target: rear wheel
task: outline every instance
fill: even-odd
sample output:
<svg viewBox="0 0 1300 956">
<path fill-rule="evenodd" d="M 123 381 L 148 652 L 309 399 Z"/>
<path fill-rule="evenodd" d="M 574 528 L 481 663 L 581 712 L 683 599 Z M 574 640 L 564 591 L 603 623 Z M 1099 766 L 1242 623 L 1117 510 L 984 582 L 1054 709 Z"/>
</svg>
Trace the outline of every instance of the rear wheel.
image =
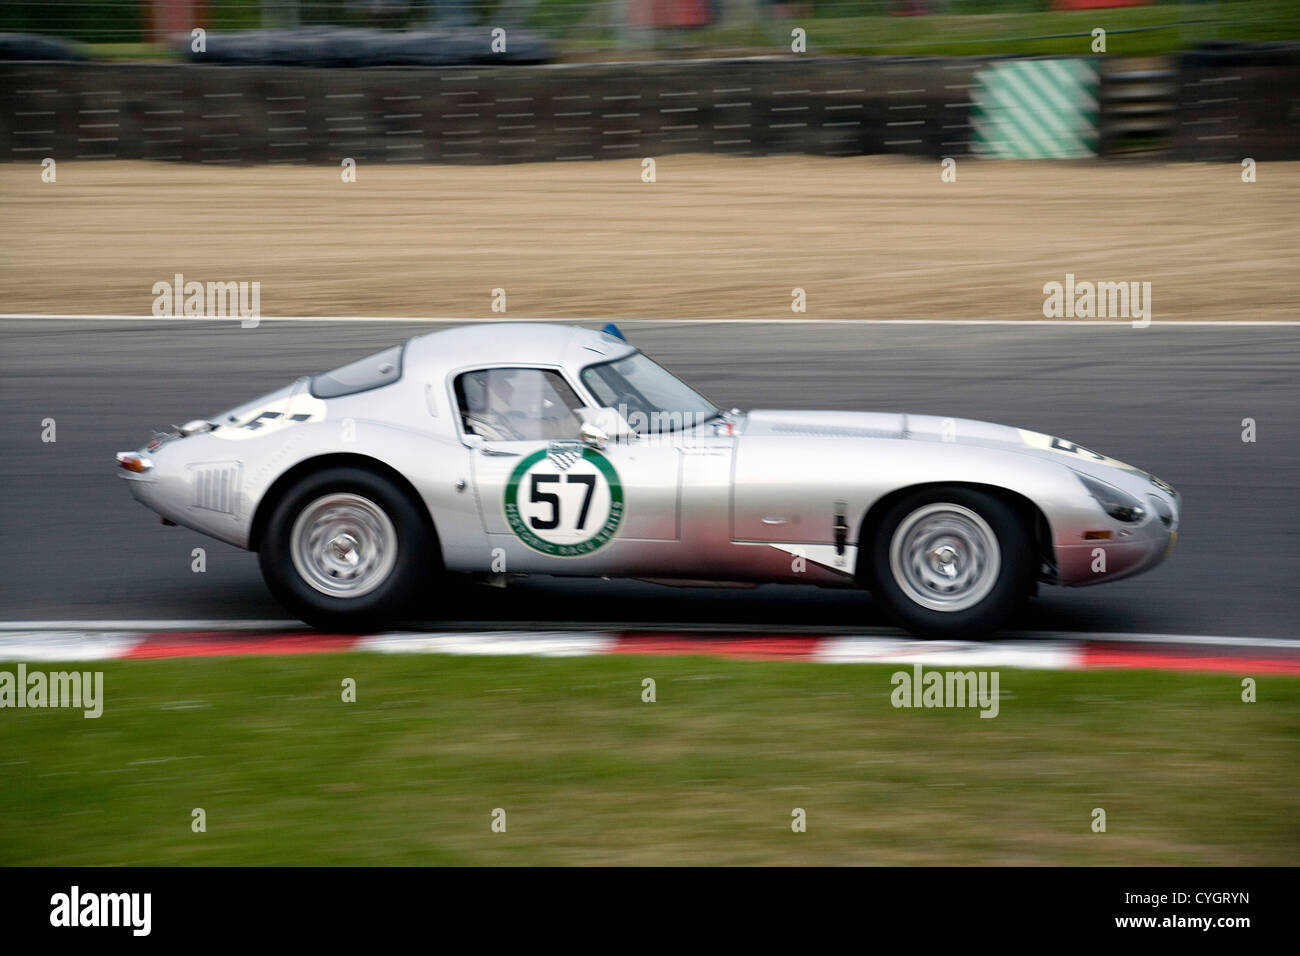
<svg viewBox="0 0 1300 956">
<path fill-rule="evenodd" d="M 360 468 L 334 467 L 307 476 L 280 497 L 267 525 L 258 557 L 265 580 L 276 599 L 294 615 L 315 627 L 346 632 L 372 629 L 390 622 L 411 606 L 434 572 L 434 541 L 416 504 L 389 480 Z"/>
<path fill-rule="evenodd" d="M 882 517 L 870 546 L 870 574 L 873 596 L 899 625 L 921 636 L 959 638 L 981 637 L 1004 625 L 1028 592 L 1033 572 L 1031 537 L 1013 508 L 990 494 L 966 488 L 935 488 L 918 491 L 895 502 Z"/>
</svg>

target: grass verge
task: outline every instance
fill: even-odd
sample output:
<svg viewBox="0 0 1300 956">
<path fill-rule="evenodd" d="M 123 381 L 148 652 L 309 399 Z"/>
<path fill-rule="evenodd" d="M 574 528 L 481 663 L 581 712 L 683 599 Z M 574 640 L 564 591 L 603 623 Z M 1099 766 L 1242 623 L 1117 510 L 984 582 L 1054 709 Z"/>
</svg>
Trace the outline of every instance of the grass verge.
<svg viewBox="0 0 1300 956">
<path fill-rule="evenodd" d="M 1216 3 L 1177 3 L 1078 11 L 1021 11 L 940 13 L 923 16 L 865 15 L 842 17 L 820 15 L 794 2 L 779 14 L 747 22 L 739 20 L 692 30 L 634 31 L 624 38 L 612 27 L 612 18 L 593 15 L 592 5 L 570 0 L 550 0 L 535 5 L 528 26 L 552 38 L 560 60 L 616 60 L 678 55 L 697 56 L 790 52 L 790 31 L 798 26 L 806 31 L 809 54 L 932 55 L 1090 54 L 1095 27 L 1107 30 L 1106 54 L 1129 56 L 1164 55 L 1211 40 L 1268 41 L 1300 39 L 1300 18 L 1293 0 L 1228 0 Z M 88 45 L 95 56 L 114 59 L 170 59 L 176 55 L 163 43 L 93 43 Z M 258 25 L 245 17 L 234 19 L 220 10 L 210 29 L 245 29 Z"/>
<path fill-rule="evenodd" d="M 355 864 L 1295 864 L 1300 858 L 1293 797 L 1300 780 L 1300 679 L 1261 677 L 1258 704 L 1242 703 L 1238 677 L 1145 672 L 1000 672 L 1000 715 L 983 720 L 974 709 L 894 709 L 890 702 L 892 666 L 828 665 L 623 656 L 559 659 L 344 655 L 115 662 L 79 666 L 104 670 L 105 713 L 94 721 L 73 710 L 0 711 L 0 864 L 96 865 Z M 807 833 L 790 830 L 795 807 L 807 811 Z M 343 679 L 356 679 L 357 702 L 341 702 Z M 191 832 L 192 809 L 206 811 L 206 833 Z M 489 828 L 495 807 L 506 810 L 506 833 Z M 657 702 L 641 701 L 645 677 L 656 680 Z M 1092 812 L 1107 812 L 1107 832 L 1091 832 Z"/>
</svg>

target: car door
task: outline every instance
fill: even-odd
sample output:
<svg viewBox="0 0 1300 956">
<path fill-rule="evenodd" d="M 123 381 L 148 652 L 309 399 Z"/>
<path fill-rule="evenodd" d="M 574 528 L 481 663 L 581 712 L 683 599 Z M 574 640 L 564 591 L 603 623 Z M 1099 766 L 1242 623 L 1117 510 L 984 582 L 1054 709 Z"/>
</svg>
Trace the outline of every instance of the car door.
<svg viewBox="0 0 1300 956">
<path fill-rule="evenodd" d="M 681 455 L 671 444 L 611 442 L 601 449 L 584 444 L 579 437 L 584 414 L 594 411 L 580 396 L 561 368 L 503 366 L 465 370 L 456 373 L 453 384 L 463 437 L 472 450 L 474 487 L 490 553 L 483 565 L 498 570 L 585 574 L 635 571 L 642 554 L 648 567 L 662 564 L 664 547 L 680 541 L 679 494 Z"/>
</svg>

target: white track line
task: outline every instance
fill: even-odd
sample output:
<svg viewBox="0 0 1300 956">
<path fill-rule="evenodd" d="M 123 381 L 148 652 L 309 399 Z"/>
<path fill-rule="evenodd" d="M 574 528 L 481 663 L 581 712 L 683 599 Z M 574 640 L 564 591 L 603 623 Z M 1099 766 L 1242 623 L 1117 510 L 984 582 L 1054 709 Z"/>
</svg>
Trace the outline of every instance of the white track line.
<svg viewBox="0 0 1300 956">
<path fill-rule="evenodd" d="M 985 668 L 1009 667 L 1056 670 L 1079 668 L 1083 664 L 1081 648 L 1078 641 L 927 641 L 905 638 L 855 637 L 835 637 L 819 641 L 812 655 L 814 661 L 826 663 L 905 663 L 925 665 L 932 667 Z"/>
<path fill-rule="evenodd" d="M 0 634 L 0 660 L 13 661 L 96 661 L 122 658 L 133 648 L 144 641 L 145 634 L 120 631 L 111 632 L 51 631 L 11 633 Z"/>
<path fill-rule="evenodd" d="M 1249 647 L 1273 649 L 1300 649 L 1300 639 L 1256 637 L 1139 633 L 1061 632 L 1026 632 L 1026 636 L 1055 640 L 1070 640 L 1095 643 L 1102 642 L 1113 642 L 1148 644 L 1199 645 Z"/>
<path fill-rule="evenodd" d="M 363 639 L 390 643 L 411 642 L 411 648 L 420 641 L 496 641 L 545 639 L 581 641 L 589 637 L 598 641 L 620 633 L 652 636 L 698 635 L 700 639 L 736 637 L 760 637 L 776 634 L 817 638 L 827 641 L 867 641 L 894 640 L 936 648 L 945 643 L 909 637 L 896 630 L 882 627 L 853 630 L 830 628 L 789 628 L 778 626 L 673 625 L 571 624 L 555 622 L 550 630 L 511 629 L 508 622 L 482 622 L 483 630 L 429 631 L 390 632 Z M 267 620 L 163 619 L 159 620 L 61 620 L 0 622 L 0 637 L 7 633 L 76 633 L 107 634 L 115 632 L 154 633 L 177 632 L 214 632 L 311 633 L 310 628 L 295 620 Z M 1300 649 L 1300 639 L 1263 637 L 1117 632 L 1026 631 L 1004 633 L 995 643 L 1009 648 L 1034 644 L 1082 642 L 1223 646 L 1283 650 Z M 385 645 L 382 649 L 402 650 Z M 965 642 L 980 647 L 979 642 Z"/>
<path fill-rule="evenodd" d="M 523 655 L 553 657 L 582 656 L 605 653 L 617 642 L 617 635 L 597 632 L 557 632 L 472 632 L 443 634 L 388 633 L 361 638 L 351 650 L 390 653 L 435 653 L 465 655 Z"/>
<path fill-rule="evenodd" d="M 1084 326 L 1133 327 L 1132 320 L 973 319 L 963 318 L 886 319 L 878 318 L 843 319 L 727 318 L 575 317 L 542 317 L 514 316 L 492 317 L 278 316 L 259 316 L 256 323 L 289 322 L 427 324 L 485 324 L 531 322 L 566 324 L 611 322 L 625 324 L 641 323 L 710 325 L 721 324 L 822 325 L 955 325 L 1036 327 L 1051 326 Z M 165 323 L 242 322 L 239 317 L 158 317 L 150 315 L 92 314 L 0 314 L 0 320 L 10 321 L 29 320 L 161 322 Z M 1300 327 L 1300 320 L 1257 321 L 1253 320 L 1153 320 L 1148 327 Z"/>
</svg>

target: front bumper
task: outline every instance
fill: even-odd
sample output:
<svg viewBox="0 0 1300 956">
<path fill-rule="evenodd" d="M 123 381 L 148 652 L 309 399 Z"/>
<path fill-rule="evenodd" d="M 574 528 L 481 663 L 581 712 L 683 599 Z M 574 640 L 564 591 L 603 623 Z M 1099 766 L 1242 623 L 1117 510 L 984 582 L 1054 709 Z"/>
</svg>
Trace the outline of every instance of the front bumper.
<svg viewBox="0 0 1300 956">
<path fill-rule="evenodd" d="M 1181 515 L 1181 496 L 1170 486 L 1154 478 L 1150 481 L 1159 490 L 1148 495 L 1148 513 L 1143 521 L 1133 526 L 1116 521 L 1103 522 L 1090 520 L 1089 524 L 1110 534 L 1106 539 L 1086 539 L 1096 531 L 1075 529 L 1068 541 L 1056 540 L 1055 547 L 1060 584 L 1069 587 L 1080 587 L 1129 577 L 1157 566 L 1170 554 L 1177 539 Z"/>
</svg>

